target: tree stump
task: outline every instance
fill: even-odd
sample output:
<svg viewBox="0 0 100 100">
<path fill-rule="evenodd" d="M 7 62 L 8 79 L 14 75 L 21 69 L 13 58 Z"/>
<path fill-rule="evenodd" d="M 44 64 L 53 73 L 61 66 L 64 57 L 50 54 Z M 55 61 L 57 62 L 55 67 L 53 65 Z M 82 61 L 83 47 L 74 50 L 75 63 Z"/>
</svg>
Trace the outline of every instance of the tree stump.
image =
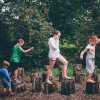
<svg viewBox="0 0 100 100">
<path fill-rule="evenodd" d="M 32 92 L 41 92 L 42 90 L 42 79 L 38 77 L 34 77 L 32 81 Z"/>
<path fill-rule="evenodd" d="M 75 92 L 75 83 L 74 79 L 64 79 L 66 80 L 62 80 L 61 83 L 61 93 L 65 95 L 67 95 L 71 94 Z"/>
<path fill-rule="evenodd" d="M 42 82 L 45 82 L 46 81 L 47 73 L 49 65 L 44 65 L 44 70 L 42 74 Z M 52 81 L 53 79 L 52 72 L 49 77 L 49 80 Z"/>
<path fill-rule="evenodd" d="M 62 65 L 59 65 L 59 82 L 61 82 L 62 78 Z"/>
<path fill-rule="evenodd" d="M 82 73 L 76 73 L 75 76 L 75 83 L 80 83 L 80 84 L 84 83 L 85 79 L 85 75 Z"/>
<path fill-rule="evenodd" d="M 74 64 L 73 67 L 73 75 L 74 77 L 76 73 L 82 73 L 82 64 Z"/>
<path fill-rule="evenodd" d="M 14 92 L 19 93 L 27 91 L 26 90 L 26 85 L 23 83 L 21 83 L 17 84 L 12 82 L 11 85 L 13 93 Z"/>
<path fill-rule="evenodd" d="M 50 93 L 54 93 L 56 89 L 54 84 L 52 84 L 44 83 L 44 93 L 49 94 Z"/>
<path fill-rule="evenodd" d="M 99 92 L 99 82 L 92 83 L 88 82 L 86 82 L 86 94 L 98 94 Z"/>
</svg>

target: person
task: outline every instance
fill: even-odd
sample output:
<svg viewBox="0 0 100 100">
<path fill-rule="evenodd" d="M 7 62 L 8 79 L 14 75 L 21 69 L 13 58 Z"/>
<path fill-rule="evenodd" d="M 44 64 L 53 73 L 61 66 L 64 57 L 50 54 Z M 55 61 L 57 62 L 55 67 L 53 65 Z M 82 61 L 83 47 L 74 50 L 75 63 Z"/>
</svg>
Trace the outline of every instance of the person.
<svg viewBox="0 0 100 100">
<path fill-rule="evenodd" d="M 100 42 L 100 38 L 99 40 L 98 37 L 95 35 L 94 35 L 90 37 L 89 42 L 89 43 L 86 47 L 81 53 L 80 55 L 80 59 L 83 59 L 83 56 L 85 52 L 87 52 L 86 59 L 86 64 L 87 78 L 87 82 L 90 82 L 95 83 L 95 82 L 91 77 L 94 71 L 95 67 L 95 50 L 96 44 Z"/>
<path fill-rule="evenodd" d="M 28 48 L 30 49 L 25 50 L 21 47 L 24 45 L 24 40 L 22 39 L 18 39 L 17 44 L 14 45 L 12 49 L 12 53 L 10 59 L 10 61 L 11 65 L 10 70 L 14 75 L 14 82 L 20 83 L 21 81 L 18 80 L 17 77 L 19 70 L 20 65 L 21 53 L 26 53 L 34 49 L 33 47 Z"/>
<path fill-rule="evenodd" d="M 62 78 L 65 79 L 63 78 L 67 79 L 65 78 L 70 79 L 70 77 L 68 77 L 66 72 L 67 70 L 68 61 L 60 54 L 59 43 L 59 39 L 61 35 L 62 34 L 58 31 L 57 31 L 55 32 L 54 32 L 53 36 L 49 38 L 48 42 L 49 48 L 49 56 L 48 54 L 49 60 L 49 67 L 47 73 L 46 83 L 51 84 L 53 83 L 49 80 L 49 77 L 52 72 L 54 66 L 57 60 L 62 63 L 63 67 L 62 68 Z"/>
<path fill-rule="evenodd" d="M 0 70 L 0 78 L 2 79 L 3 87 L 4 85 L 3 91 L 5 95 L 7 94 L 11 95 L 15 95 L 14 94 L 11 89 L 11 78 L 10 77 L 7 69 L 10 65 L 11 64 L 7 61 L 5 59 L 1 65 Z"/>
</svg>

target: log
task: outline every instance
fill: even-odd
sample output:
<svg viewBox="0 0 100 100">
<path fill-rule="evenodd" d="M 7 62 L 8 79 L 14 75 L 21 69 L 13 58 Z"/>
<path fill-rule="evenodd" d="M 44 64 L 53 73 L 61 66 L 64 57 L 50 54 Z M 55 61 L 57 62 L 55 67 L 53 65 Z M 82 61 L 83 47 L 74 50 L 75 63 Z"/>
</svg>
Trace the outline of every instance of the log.
<svg viewBox="0 0 100 100">
<path fill-rule="evenodd" d="M 42 82 L 45 82 L 46 81 L 47 73 L 49 65 L 44 65 L 44 70 L 42 74 Z M 52 81 L 53 81 L 53 78 L 52 73 L 49 77 L 49 80 Z"/>
<path fill-rule="evenodd" d="M 75 83 L 80 83 L 80 84 L 84 83 L 85 79 L 85 75 L 82 73 L 76 73 L 75 76 Z"/>
<path fill-rule="evenodd" d="M 56 89 L 54 84 L 52 84 L 44 83 L 44 93 L 49 94 L 50 93 L 54 93 Z"/>
<path fill-rule="evenodd" d="M 61 93 L 65 95 L 67 95 L 71 94 L 75 92 L 75 80 L 73 79 L 68 80 L 70 79 L 64 79 L 66 80 L 62 80 L 61 83 Z"/>
<path fill-rule="evenodd" d="M 42 79 L 38 77 L 34 77 L 32 81 L 32 92 L 41 92 L 42 90 Z"/>
<path fill-rule="evenodd" d="M 82 64 L 74 64 L 73 67 L 73 76 L 75 76 L 75 74 L 80 72 L 81 74 L 82 72 Z"/>
<path fill-rule="evenodd" d="M 25 83 L 18 83 L 20 84 L 16 83 L 18 84 L 12 82 L 11 85 L 12 91 L 18 93 L 25 92 L 26 91 L 26 87 Z"/>
<path fill-rule="evenodd" d="M 88 82 L 86 82 L 86 94 L 99 94 L 99 82 L 92 83 Z"/>
</svg>

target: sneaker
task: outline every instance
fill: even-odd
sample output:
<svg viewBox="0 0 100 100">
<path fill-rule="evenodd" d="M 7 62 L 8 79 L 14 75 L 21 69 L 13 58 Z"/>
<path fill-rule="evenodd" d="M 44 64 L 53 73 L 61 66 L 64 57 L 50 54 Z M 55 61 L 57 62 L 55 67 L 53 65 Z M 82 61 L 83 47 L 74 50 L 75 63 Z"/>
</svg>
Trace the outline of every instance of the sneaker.
<svg viewBox="0 0 100 100">
<path fill-rule="evenodd" d="M 16 94 L 12 92 L 8 94 L 10 95 L 8 96 L 14 96 Z"/>
<path fill-rule="evenodd" d="M 62 79 L 73 79 L 70 77 L 66 76 Z"/>
<path fill-rule="evenodd" d="M 17 80 L 19 79 L 15 80 L 12 82 L 16 84 L 17 83 L 21 83 L 21 80 Z"/>
<path fill-rule="evenodd" d="M 53 83 L 51 81 L 47 79 L 46 82 L 46 83 L 51 84 Z"/>
</svg>

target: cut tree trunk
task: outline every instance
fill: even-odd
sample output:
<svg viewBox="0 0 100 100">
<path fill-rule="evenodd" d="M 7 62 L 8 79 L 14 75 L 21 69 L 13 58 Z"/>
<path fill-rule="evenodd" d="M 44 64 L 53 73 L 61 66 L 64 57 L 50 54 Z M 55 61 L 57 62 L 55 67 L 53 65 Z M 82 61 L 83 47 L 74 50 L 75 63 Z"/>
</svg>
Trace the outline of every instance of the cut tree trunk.
<svg viewBox="0 0 100 100">
<path fill-rule="evenodd" d="M 26 85 L 23 83 L 15 84 L 17 83 L 11 83 L 12 89 L 12 91 L 18 93 L 25 92 L 26 90 Z"/>
<path fill-rule="evenodd" d="M 55 85 L 54 84 L 50 84 L 44 83 L 44 93 L 49 94 L 50 93 L 54 93 L 56 89 L 55 90 Z"/>
<path fill-rule="evenodd" d="M 62 80 L 61 83 L 61 93 L 65 95 L 67 95 L 71 94 L 75 92 L 75 83 L 74 79 L 69 79 L 71 80 L 67 79 L 64 79 L 66 80 Z"/>
<path fill-rule="evenodd" d="M 34 77 L 32 81 L 32 92 L 41 92 L 42 90 L 42 79 L 38 77 Z"/>
<path fill-rule="evenodd" d="M 99 82 L 92 83 L 88 82 L 86 82 L 86 94 L 99 94 Z"/>
<path fill-rule="evenodd" d="M 75 83 L 80 83 L 80 84 L 84 83 L 85 79 L 85 75 L 82 73 L 76 73 L 75 76 Z"/>
</svg>

